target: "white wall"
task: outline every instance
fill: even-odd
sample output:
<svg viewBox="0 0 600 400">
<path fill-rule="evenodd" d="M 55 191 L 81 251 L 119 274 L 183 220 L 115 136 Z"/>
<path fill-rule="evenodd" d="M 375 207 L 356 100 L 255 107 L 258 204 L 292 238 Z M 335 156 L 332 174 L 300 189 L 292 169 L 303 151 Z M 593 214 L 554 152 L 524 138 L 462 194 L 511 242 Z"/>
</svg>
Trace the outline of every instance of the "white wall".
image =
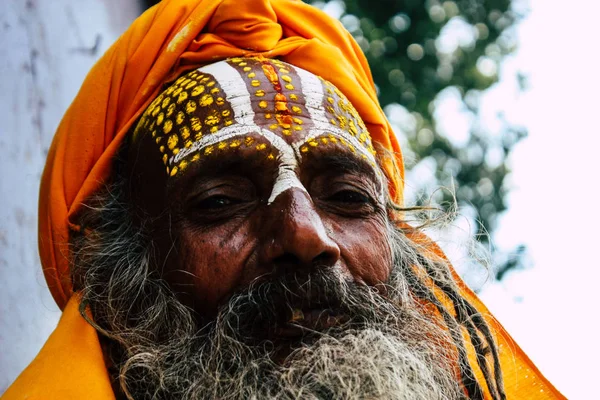
<svg viewBox="0 0 600 400">
<path fill-rule="evenodd" d="M 139 13 L 136 0 L 1 0 L 0 5 L 0 395 L 37 353 L 57 322 L 60 314 L 46 287 L 38 258 L 37 241 L 37 202 L 39 182 L 49 144 L 60 119 L 76 93 L 87 72 L 98 58 Z"/>
</svg>

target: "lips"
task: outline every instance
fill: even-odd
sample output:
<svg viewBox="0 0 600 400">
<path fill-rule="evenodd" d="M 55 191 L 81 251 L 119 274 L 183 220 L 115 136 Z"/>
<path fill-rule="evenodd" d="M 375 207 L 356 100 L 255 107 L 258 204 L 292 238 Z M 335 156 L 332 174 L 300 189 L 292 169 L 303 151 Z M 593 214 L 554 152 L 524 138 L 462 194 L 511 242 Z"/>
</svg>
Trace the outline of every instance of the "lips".
<svg viewBox="0 0 600 400">
<path fill-rule="evenodd" d="M 348 316 L 344 315 L 340 310 L 334 310 L 330 308 L 317 308 L 301 309 L 297 308 L 292 310 L 291 316 L 286 323 L 276 328 L 275 332 L 277 336 L 290 338 L 294 337 L 303 336 L 310 333 L 327 331 L 326 330 L 340 325 L 348 321 Z"/>
</svg>

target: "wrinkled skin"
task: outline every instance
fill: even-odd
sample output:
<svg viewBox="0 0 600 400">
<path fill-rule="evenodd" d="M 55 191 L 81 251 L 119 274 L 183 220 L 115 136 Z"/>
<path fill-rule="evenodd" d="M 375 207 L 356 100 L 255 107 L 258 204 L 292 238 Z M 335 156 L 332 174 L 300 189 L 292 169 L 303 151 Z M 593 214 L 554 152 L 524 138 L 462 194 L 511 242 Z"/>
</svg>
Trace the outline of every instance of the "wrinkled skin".
<svg viewBox="0 0 600 400">
<path fill-rule="evenodd" d="M 339 144 L 331 144 L 314 149 L 299 159 L 295 173 L 306 190 L 294 187 L 280 194 L 272 203 L 268 204 L 280 164 L 279 159 L 268 159 L 264 153 L 252 148 L 228 149 L 221 154 L 199 161 L 174 177 L 167 177 L 159 160 L 160 155 L 151 139 L 147 137 L 134 145 L 133 154 L 144 154 L 144 157 L 131 157 L 130 168 L 134 177 L 132 186 L 134 203 L 144 212 L 143 217 L 154 220 L 152 228 L 159 244 L 158 251 L 163 275 L 185 304 L 191 305 L 201 316 L 211 317 L 233 292 L 266 275 L 330 267 L 350 281 L 374 286 L 387 280 L 390 272 L 391 256 L 386 234 L 386 214 L 383 202 L 381 175 L 358 155 Z M 289 144 L 303 139 L 306 132 L 295 132 L 290 136 L 280 136 Z M 262 128 L 269 128 L 266 120 Z"/>
</svg>

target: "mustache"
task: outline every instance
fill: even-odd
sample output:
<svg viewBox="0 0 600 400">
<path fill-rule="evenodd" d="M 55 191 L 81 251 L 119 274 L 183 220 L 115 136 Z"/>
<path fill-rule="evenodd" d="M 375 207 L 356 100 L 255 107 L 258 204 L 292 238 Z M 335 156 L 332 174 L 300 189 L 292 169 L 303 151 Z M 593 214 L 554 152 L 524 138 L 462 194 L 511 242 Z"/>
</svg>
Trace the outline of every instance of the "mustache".
<svg viewBox="0 0 600 400">
<path fill-rule="evenodd" d="M 353 329 L 359 329 L 366 324 L 393 325 L 402 315 L 399 299 L 390 298 L 390 288 L 382 289 L 350 281 L 334 270 L 324 267 L 308 272 L 297 272 L 274 276 L 266 276 L 234 294 L 220 308 L 216 323 L 227 328 L 228 334 L 249 339 L 263 340 L 278 337 L 285 331 L 289 332 L 289 328 L 298 328 L 306 333 L 319 333 Z"/>
</svg>

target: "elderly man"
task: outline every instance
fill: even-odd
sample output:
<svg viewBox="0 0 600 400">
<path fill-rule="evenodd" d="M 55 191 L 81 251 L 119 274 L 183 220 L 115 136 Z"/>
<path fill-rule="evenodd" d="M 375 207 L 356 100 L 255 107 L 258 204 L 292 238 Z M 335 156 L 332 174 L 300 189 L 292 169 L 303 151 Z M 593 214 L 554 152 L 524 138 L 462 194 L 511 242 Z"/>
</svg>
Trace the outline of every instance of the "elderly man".
<svg viewBox="0 0 600 400">
<path fill-rule="evenodd" d="M 48 284 L 64 314 L 55 332 L 37 357 L 7 392 L 5 398 L 128 398 L 249 398 L 550 399 L 561 398 L 459 278 L 436 246 L 424 234 L 402 222 L 402 162 L 399 147 L 377 102 L 367 63 L 352 38 L 336 21 L 300 2 L 281 0 L 242 2 L 210 0 L 166 0 L 140 17 L 95 66 L 60 126 L 51 149 L 42 182 L 40 206 L 40 251 Z"/>
</svg>

